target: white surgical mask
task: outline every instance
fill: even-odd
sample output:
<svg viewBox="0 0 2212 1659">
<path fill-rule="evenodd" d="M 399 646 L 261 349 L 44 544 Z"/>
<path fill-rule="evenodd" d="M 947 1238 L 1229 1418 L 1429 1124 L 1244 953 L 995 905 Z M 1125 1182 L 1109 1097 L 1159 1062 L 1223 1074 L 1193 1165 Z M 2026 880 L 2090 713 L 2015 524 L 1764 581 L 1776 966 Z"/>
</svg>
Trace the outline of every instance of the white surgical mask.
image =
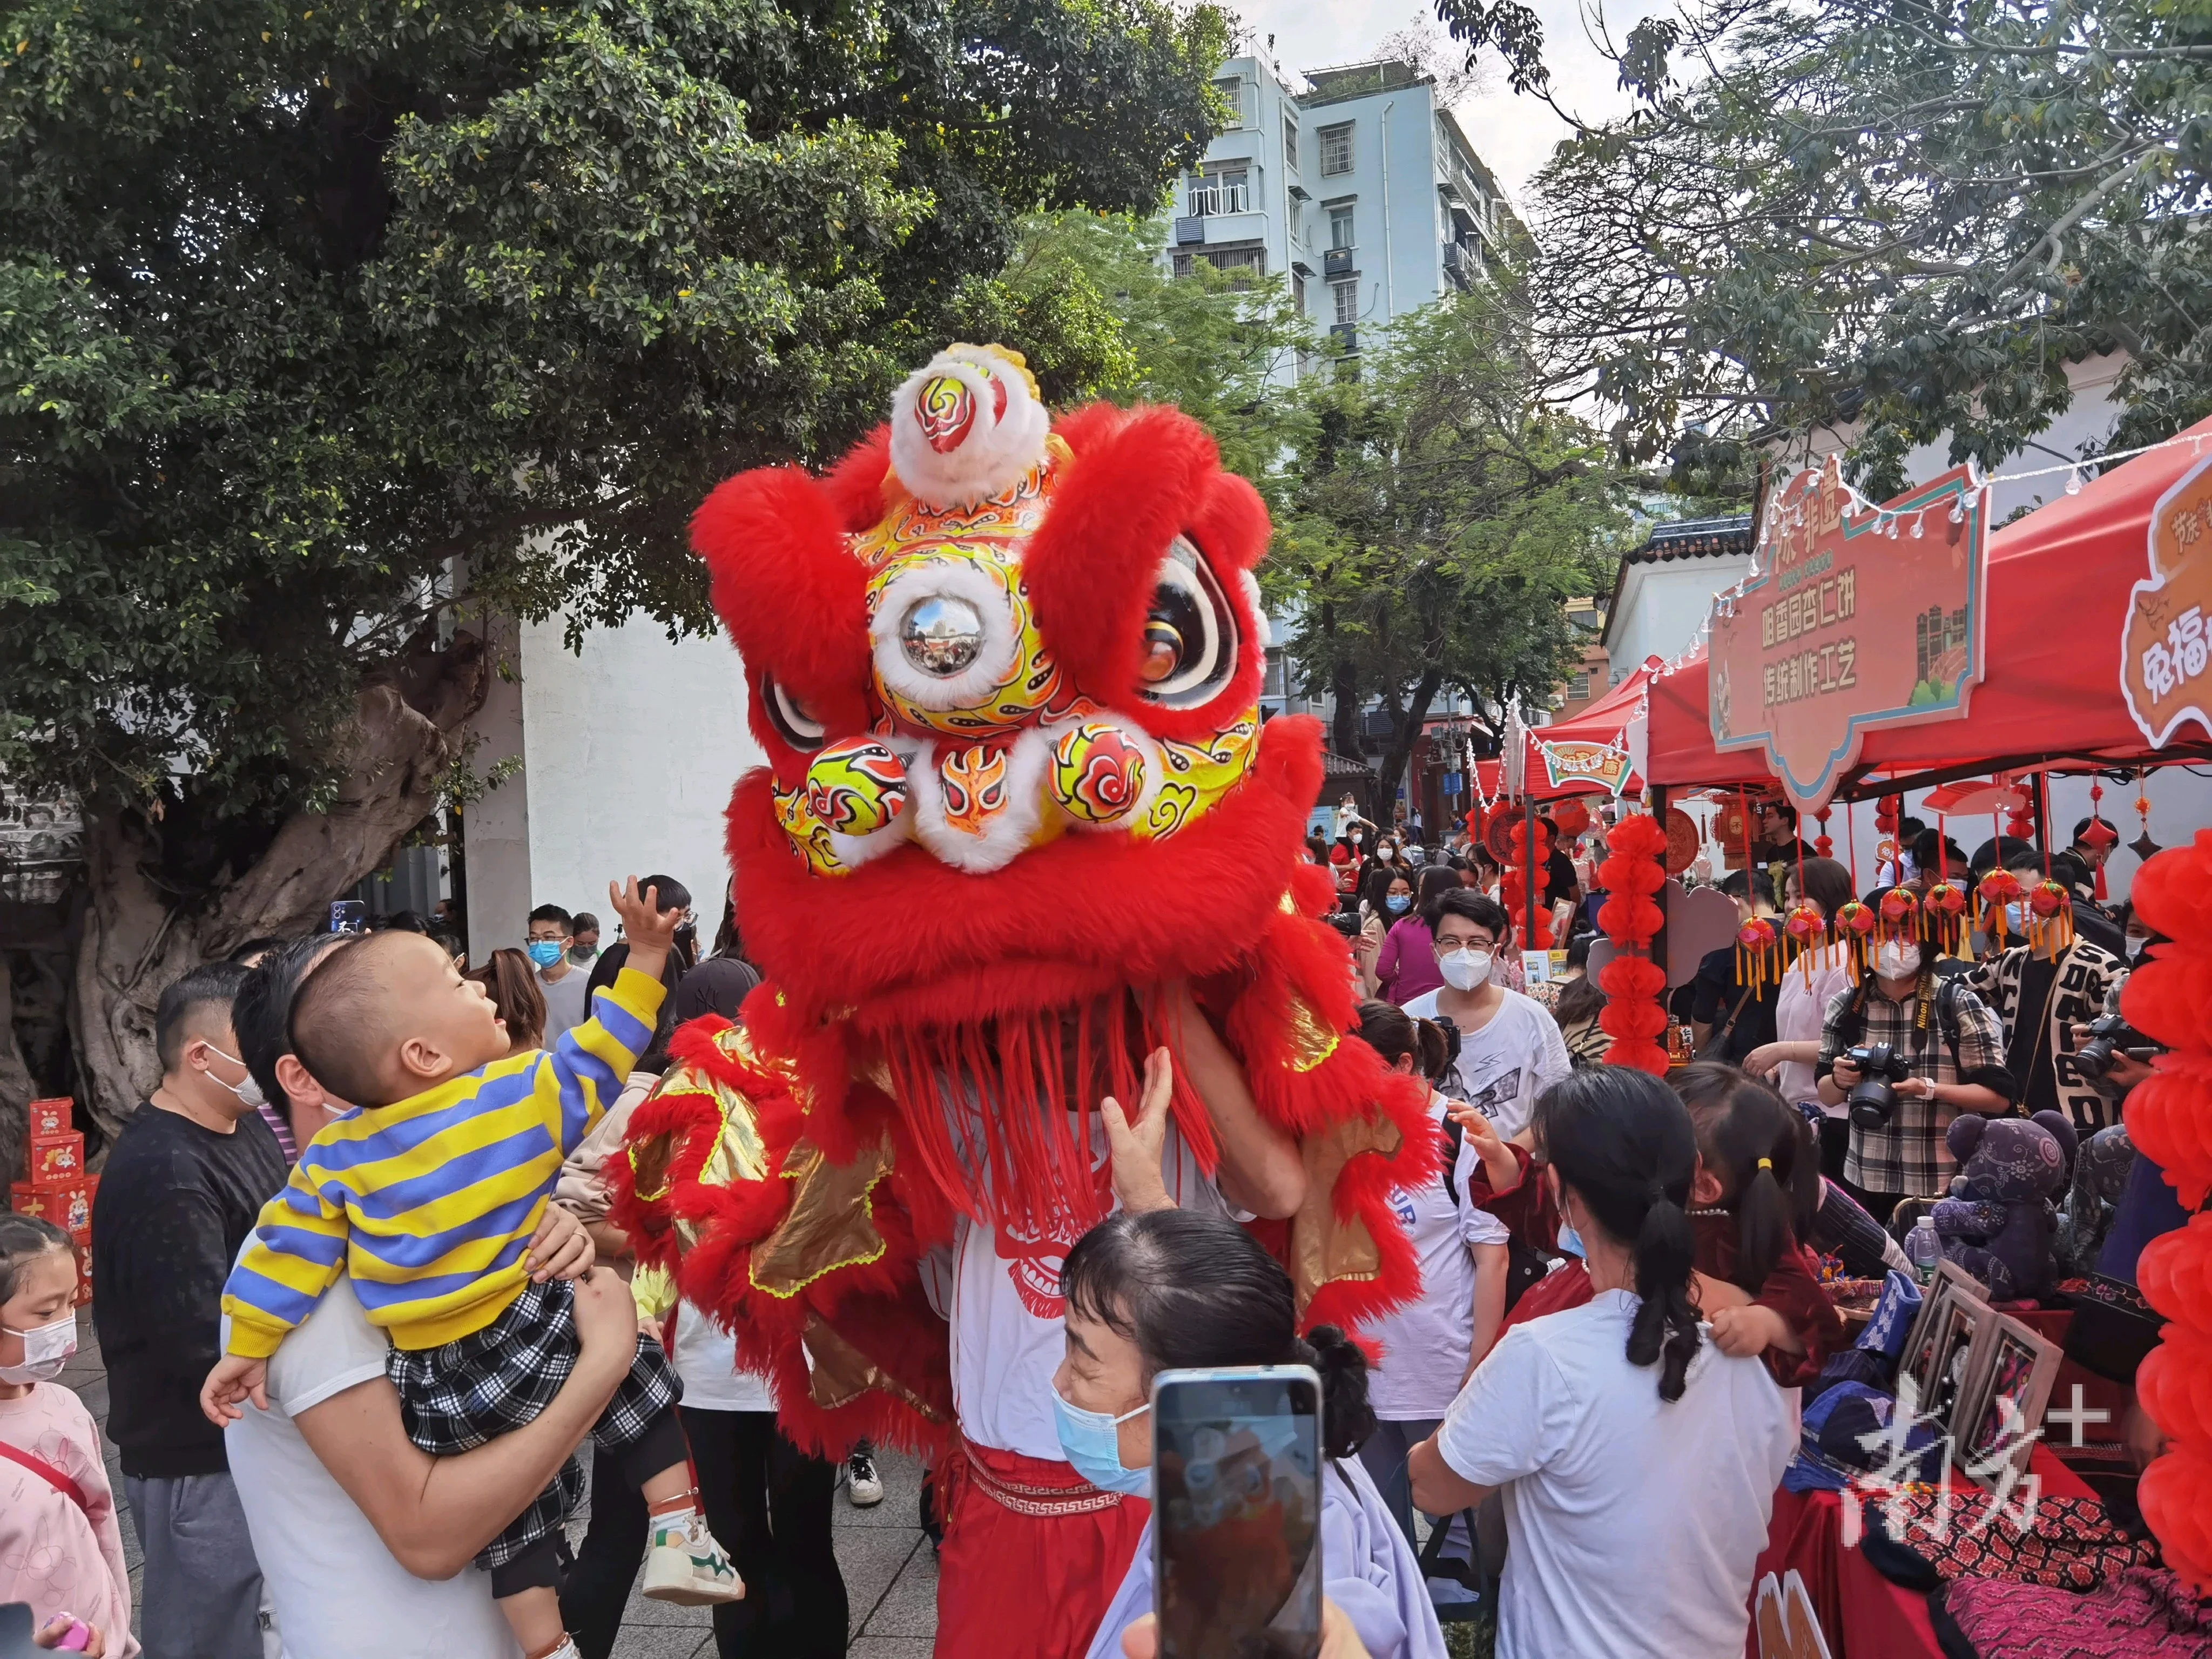
<svg viewBox="0 0 2212 1659">
<path fill-rule="evenodd" d="M 1919 945 L 1891 942 L 1881 945 L 1877 952 L 1876 967 L 1878 976 L 1889 979 L 1899 979 L 1917 974 L 1921 966 L 1922 954 Z"/>
<path fill-rule="evenodd" d="M 1391 861 L 1395 855 L 1393 848 L 1387 844 L 1377 847 L 1376 856 L 1381 860 L 1387 863 Z"/>
<path fill-rule="evenodd" d="M 234 1094 L 246 1106 L 257 1109 L 266 1103 L 266 1097 L 249 1071 L 239 1085 L 229 1084 L 210 1071 L 207 1074 L 210 1079 Z M 209 1053 L 245 1070 L 245 1062 L 224 1053 L 210 1043 L 205 1045 Z"/>
<path fill-rule="evenodd" d="M 2124 941 L 2126 957 L 2131 961 L 2139 957 L 2149 942 L 2148 936 L 2127 936 Z"/>
<path fill-rule="evenodd" d="M 76 1350 L 76 1326 L 73 1310 L 46 1324 L 18 1332 L 2 1326 L 0 1329 L 23 1339 L 24 1361 L 19 1365 L 0 1366 L 0 1381 L 16 1385 L 49 1381 L 58 1375 Z"/>
<path fill-rule="evenodd" d="M 1461 949 L 1449 952 L 1439 958 L 1439 969 L 1448 984 L 1456 990 L 1469 991 L 1486 981 L 1491 970 L 1492 957 L 1490 952 L 1470 949 Z"/>
</svg>

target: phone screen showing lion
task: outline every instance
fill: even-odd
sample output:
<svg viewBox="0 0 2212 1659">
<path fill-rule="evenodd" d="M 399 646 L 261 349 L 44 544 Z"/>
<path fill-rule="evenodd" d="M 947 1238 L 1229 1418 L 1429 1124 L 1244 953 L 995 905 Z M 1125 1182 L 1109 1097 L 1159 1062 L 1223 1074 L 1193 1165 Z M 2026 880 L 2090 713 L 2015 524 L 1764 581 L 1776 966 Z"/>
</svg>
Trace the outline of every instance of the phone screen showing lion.
<svg viewBox="0 0 2212 1659">
<path fill-rule="evenodd" d="M 1319 1532 L 1321 1387 L 1316 1373 L 1303 1366 L 1163 1371 L 1156 1380 L 1154 1396 L 1156 1600 L 1161 1659 L 1315 1659 L 1320 1646 L 1322 1582 Z"/>
</svg>

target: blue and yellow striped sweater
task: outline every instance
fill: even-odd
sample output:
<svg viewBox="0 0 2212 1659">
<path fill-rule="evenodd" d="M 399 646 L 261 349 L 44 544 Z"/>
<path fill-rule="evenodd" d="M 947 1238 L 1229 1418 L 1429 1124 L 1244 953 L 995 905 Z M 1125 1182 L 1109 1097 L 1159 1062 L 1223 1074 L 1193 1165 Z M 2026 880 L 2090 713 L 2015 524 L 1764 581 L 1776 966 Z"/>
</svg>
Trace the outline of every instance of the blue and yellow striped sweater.
<svg viewBox="0 0 2212 1659">
<path fill-rule="evenodd" d="M 554 1048 L 502 1060 L 386 1107 L 355 1110 L 327 1125 L 302 1152 L 287 1187 L 264 1206 L 248 1249 L 231 1273 L 222 1301 L 233 1355 L 265 1358 L 308 1314 L 343 1268 L 369 1318 L 404 1350 L 432 1349 L 485 1328 L 511 1304 L 526 1282 L 526 1249 L 563 1162 L 617 1097 L 635 1059 L 649 1047 L 665 989 L 659 981 L 628 967 L 594 998 L 593 1018 L 562 1035 Z"/>
</svg>

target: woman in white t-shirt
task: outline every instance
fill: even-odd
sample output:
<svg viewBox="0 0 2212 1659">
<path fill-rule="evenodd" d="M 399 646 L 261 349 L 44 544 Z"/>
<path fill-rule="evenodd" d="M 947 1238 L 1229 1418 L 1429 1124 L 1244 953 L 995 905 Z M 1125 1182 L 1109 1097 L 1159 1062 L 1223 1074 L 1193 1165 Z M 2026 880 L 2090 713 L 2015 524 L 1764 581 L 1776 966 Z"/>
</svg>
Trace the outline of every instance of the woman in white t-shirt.
<svg viewBox="0 0 2212 1659">
<path fill-rule="evenodd" d="M 1324 1594 L 1349 1620 L 1372 1659 L 1445 1659 L 1446 1647 L 1413 1547 L 1388 1512 L 1354 1452 L 1370 1425 L 1364 1358 L 1341 1330 L 1323 1325 L 1298 1339 L 1295 1297 L 1289 1274 L 1240 1224 L 1218 1212 L 1169 1207 L 1119 1211 L 1090 1231 L 1071 1248 L 1062 1267 L 1066 1352 L 1053 1381 L 1058 1433 L 1071 1463 L 1100 1488 L 1150 1498 L 1152 1470 L 1150 1384 L 1159 1371 L 1182 1368 L 1305 1364 L 1322 1376 L 1321 1499 L 1316 1549 Z M 1154 1610 L 1153 1520 L 1148 1519 L 1128 1566 L 1087 1650 L 1087 1659 L 1121 1659 L 1124 1633 Z"/>
<path fill-rule="evenodd" d="M 1369 1321 L 1362 1333 L 1380 1346 L 1382 1359 L 1368 1377 L 1368 1398 L 1377 1421 L 1375 1431 L 1360 1448 L 1359 1457 L 1410 1542 L 1414 1539 L 1412 1499 L 1405 1467 L 1407 1452 L 1435 1431 L 1451 1402 L 1495 1339 L 1505 1310 L 1510 1232 L 1501 1220 L 1468 1199 L 1468 1168 L 1475 1151 L 1462 1142 L 1456 1158 L 1448 1156 L 1437 1176 L 1416 1192 L 1392 1189 L 1390 1203 L 1417 1254 L 1422 1291 L 1413 1303 Z M 1433 1079 L 1448 1073 L 1450 1059 L 1446 1033 L 1431 1020 L 1416 1020 L 1386 1002 L 1361 1003 L 1358 1036 L 1397 1071 Z M 1447 1099 L 1432 1089 L 1428 1109 L 1446 1150 L 1460 1137 L 1445 1130 Z"/>
<path fill-rule="evenodd" d="M 1433 1514 L 1473 1507 L 1500 1490 L 1508 1539 L 1496 1648 L 1500 1659 L 1552 1659 L 1568 1655 L 1718 1659 L 1743 1653 L 1753 1565 L 1765 1543 L 1773 1493 L 1799 1440 L 1796 1393 L 1778 1389 L 1759 1359 L 1724 1356 L 1707 1338 L 1691 1297 L 1695 1240 L 1686 1210 L 1698 1156 L 1688 1110 L 1660 1079 L 1632 1068 L 1603 1066 L 1577 1072 L 1540 1097 L 1534 1124 L 1565 1224 L 1578 1232 L 1595 1295 L 1589 1304 L 1522 1323 L 1502 1336 L 1431 1437 L 1410 1457 L 1415 1503 Z"/>
<path fill-rule="evenodd" d="M 1775 1013 L 1777 1041 L 1756 1048 L 1745 1057 L 1742 1069 L 1748 1074 L 1770 1080 L 1786 1100 L 1820 1119 L 1823 1174 L 1839 1180 L 1850 1135 L 1846 1107 L 1826 1107 L 1818 1100 L 1815 1075 L 1826 1011 L 1838 993 L 1855 988 L 1848 945 L 1831 936 L 1819 952 L 1790 963 L 1783 975 Z M 1855 896 L 1848 869 L 1834 859 L 1814 858 L 1804 860 L 1802 883 L 1795 867 L 1785 871 L 1783 905 L 1785 916 L 1802 902 L 1812 904 L 1831 924 L 1838 911 Z"/>
</svg>

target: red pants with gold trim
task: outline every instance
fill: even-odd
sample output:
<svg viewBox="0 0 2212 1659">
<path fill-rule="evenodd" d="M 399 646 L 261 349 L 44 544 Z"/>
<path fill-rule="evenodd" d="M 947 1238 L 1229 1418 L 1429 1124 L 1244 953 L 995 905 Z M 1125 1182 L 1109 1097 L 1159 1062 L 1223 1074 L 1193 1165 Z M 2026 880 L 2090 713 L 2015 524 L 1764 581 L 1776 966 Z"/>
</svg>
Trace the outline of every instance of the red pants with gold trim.
<svg viewBox="0 0 2212 1659">
<path fill-rule="evenodd" d="M 1128 1567 L 1151 1510 L 1146 1500 L 1103 1492 L 1076 1474 L 1068 1464 L 963 1443 L 955 1446 L 936 1469 L 935 1488 L 946 1532 L 939 1553 L 936 1659 L 1083 1659 Z"/>
</svg>

